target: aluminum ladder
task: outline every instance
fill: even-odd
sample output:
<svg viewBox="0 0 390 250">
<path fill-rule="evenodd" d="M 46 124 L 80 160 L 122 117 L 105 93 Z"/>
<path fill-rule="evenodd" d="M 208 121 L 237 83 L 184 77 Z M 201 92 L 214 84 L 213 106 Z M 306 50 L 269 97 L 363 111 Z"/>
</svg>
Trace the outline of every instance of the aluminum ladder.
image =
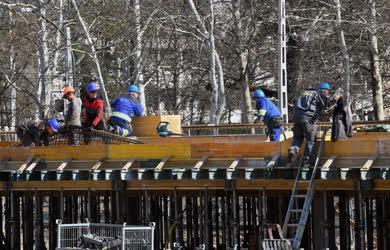
<svg viewBox="0 0 390 250">
<path fill-rule="evenodd" d="M 307 180 L 302 180 L 300 177 L 302 169 L 302 164 L 299 164 L 298 171 L 295 180 L 289 203 L 283 226 L 283 234 L 286 236 L 289 228 L 295 228 L 295 235 L 293 239 L 291 239 L 292 243 L 292 248 L 295 249 L 299 248 L 310 211 L 312 201 L 315 190 L 315 178 L 318 167 L 323 150 L 327 129 L 325 128 L 322 133 L 321 140 L 315 163 L 312 172 L 308 185 L 308 187 L 305 194 L 298 193 L 298 187 L 300 183 L 307 183 Z M 290 219 L 292 214 L 296 214 L 299 216 L 299 220 L 298 224 L 292 223 Z M 303 199 L 304 197 L 304 202 L 303 207 L 297 207 L 296 204 L 299 204 L 299 199 Z"/>
</svg>

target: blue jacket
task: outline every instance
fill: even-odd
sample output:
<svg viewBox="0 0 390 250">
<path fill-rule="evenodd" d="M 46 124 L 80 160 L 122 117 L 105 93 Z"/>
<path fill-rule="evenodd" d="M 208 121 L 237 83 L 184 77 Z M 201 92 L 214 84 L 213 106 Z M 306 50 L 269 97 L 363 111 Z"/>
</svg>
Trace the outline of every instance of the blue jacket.
<svg viewBox="0 0 390 250">
<path fill-rule="evenodd" d="M 128 122 L 131 122 L 131 119 L 135 116 L 142 116 L 142 108 L 140 103 L 138 100 L 123 96 L 116 99 L 111 102 L 111 105 L 113 109 L 112 116 L 114 116 L 122 119 Z"/>
<path fill-rule="evenodd" d="M 261 98 L 258 98 L 256 102 L 257 115 L 258 115 L 260 119 L 262 119 L 265 125 L 269 125 L 270 121 L 274 118 L 277 117 L 281 117 L 281 114 L 278 108 L 273 102 L 266 98 Z"/>
</svg>

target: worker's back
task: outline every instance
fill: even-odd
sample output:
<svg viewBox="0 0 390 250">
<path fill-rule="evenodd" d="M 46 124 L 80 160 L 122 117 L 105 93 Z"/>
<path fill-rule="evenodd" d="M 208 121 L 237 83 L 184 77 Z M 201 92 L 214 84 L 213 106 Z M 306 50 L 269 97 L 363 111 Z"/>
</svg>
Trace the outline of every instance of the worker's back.
<svg viewBox="0 0 390 250">
<path fill-rule="evenodd" d="M 294 121 L 298 121 L 303 119 L 311 122 L 315 122 L 319 118 L 321 114 L 326 108 L 328 104 L 328 99 L 325 95 L 318 91 L 314 90 L 306 90 L 298 99 L 294 107 Z"/>
</svg>

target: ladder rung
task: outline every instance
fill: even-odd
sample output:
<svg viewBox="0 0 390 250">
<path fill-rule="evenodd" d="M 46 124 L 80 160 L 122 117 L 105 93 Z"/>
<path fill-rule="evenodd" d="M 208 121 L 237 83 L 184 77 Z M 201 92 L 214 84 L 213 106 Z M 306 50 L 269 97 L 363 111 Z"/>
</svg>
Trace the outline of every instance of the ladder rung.
<svg viewBox="0 0 390 250">
<path fill-rule="evenodd" d="M 307 196 L 305 195 L 294 195 L 294 197 L 299 198 L 305 198 Z"/>
<path fill-rule="evenodd" d="M 300 224 L 287 224 L 288 227 L 296 227 Z"/>
<path fill-rule="evenodd" d="M 304 211 L 301 209 L 292 209 L 289 211 L 298 213 Z"/>
</svg>

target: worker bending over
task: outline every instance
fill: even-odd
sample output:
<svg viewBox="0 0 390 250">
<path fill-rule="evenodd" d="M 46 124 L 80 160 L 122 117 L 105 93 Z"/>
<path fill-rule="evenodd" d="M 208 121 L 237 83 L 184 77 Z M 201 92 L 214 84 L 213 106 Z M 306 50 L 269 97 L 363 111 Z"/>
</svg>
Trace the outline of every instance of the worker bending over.
<svg viewBox="0 0 390 250">
<path fill-rule="evenodd" d="M 316 123 L 323 113 L 329 106 L 329 100 L 331 88 L 329 84 L 325 82 L 320 84 L 319 90 L 307 90 L 300 96 L 295 104 L 294 109 L 293 119 L 294 123 L 293 132 L 293 138 L 292 145 L 289 150 L 289 156 L 290 162 L 298 152 L 302 144 L 304 139 L 306 139 L 306 145 L 304 153 L 302 160 L 303 167 L 308 167 L 311 165 L 310 162 L 311 155 L 316 142 L 317 127 Z"/>
<path fill-rule="evenodd" d="M 130 124 L 134 116 L 142 116 L 142 108 L 140 103 L 138 99 L 139 97 L 139 88 L 135 85 L 130 85 L 128 88 L 129 93 L 128 96 L 123 96 L 116 99 L 112 101 L 111 105 L 113 109 L 112 115 L 109 120 L 109 124 L 113 127 L 115 133 L 121 136 L 131 136 L 131 128 Z"/>
<path fill-rule="evenodd" d="M 70 145 L 74 145 L 76 144 L 74 136 L 74 129 L 80 127 L 81 125 L 80 115 L 81 113 L 81 106 L 82 104 L 81 99 L 76 97 L 74 88 L 70 86 L 64 88 L 63 93 L 63 98 L 67 100 L 69 103 L 64 119 L 65 125 L 64 129 L 68 140 L 68 144 Z"/>
<path fill-rule="evenodd" d="M 60 126 L 57 120 L 53 118 L 47 120 L 47 122 L 35 122 L 30 119 L 28 119 L 21 123 L 17 126 L 16 131 L 18 137 L 22 142 L 24 146 L 32 146 L 33 144 L 36 146 L 42 146 L 42 144 L 46 146 L 49 144 L 49 136 L 57 133 Z"/>
<path fill-rule="evenodd" d="M 256 102 L 256 110 L 257 110 L 255 114 L 257 117 L 255 121 L 262 121 L 266 125 L 268 130 L 268 134 L 270 141 L 280 141 L 280 137 L 282 130 L 282 124 L 283 120 L 280 112 L 276 105 L 271 101 L 267 98 L 266 98 L 264 93 L 260 88 L 253 93 L 253 96 Z"/>
<path fill-rule="evenodd" d="M 97 93 L 98 87 L 93 83 L 89 83 L 86 88 L 87 92 L 87 96 L 83 100 L 83 106 L 85 109 L 85 116 L 83 122 L 83 127 L 87 133 L 84 136 L 84 143 L 89 144 L 91 140 L 91 133 L 89 133 L 91 129 L 101 130 L 105 130 L 104 115 L 104 104 L 103 100 L 97 97 Z"/>
</svg>

